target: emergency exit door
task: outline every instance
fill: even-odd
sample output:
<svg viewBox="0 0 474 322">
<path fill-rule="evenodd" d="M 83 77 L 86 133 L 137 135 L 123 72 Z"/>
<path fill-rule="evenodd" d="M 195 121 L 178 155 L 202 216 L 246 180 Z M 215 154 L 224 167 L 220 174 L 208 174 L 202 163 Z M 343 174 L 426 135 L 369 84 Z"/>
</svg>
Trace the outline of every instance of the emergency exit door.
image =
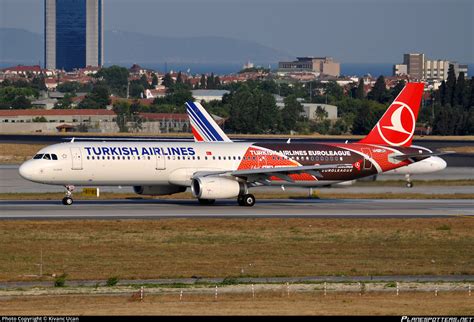
<svg viewBox="0 0 474 322">
<path fill-rule="evenodd" d="M 372 163 L 368 158 L 368 157 L 372 158 L 372 153 L 370 149 L 366 148 L 362 148 L 362 152 L 364 153 L 364 163 L 363 168 L 366 169 L 371 169 L 372 165 Z"/>
<path fill-rule="evenodd" d="M 165 156 L 160 155 L 156 155 L 156 170 L 162 170 L 166 169 L 165 160 Z"/>
</svg>

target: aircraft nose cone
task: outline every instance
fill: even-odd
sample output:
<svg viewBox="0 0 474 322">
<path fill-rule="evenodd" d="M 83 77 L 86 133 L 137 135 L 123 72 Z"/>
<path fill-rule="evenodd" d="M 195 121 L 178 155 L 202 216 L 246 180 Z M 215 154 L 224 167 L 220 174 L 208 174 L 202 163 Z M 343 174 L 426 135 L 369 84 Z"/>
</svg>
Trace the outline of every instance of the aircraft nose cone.
<svg viewBox="0 0 474 322">
<path fill-rule="evenodd" d="M 27 180 L 31 180 L 30 181 L 34 179 L 34 167 L 29 160 L 20 166 L 19 171 L 20 176 Z"/>
</svg>

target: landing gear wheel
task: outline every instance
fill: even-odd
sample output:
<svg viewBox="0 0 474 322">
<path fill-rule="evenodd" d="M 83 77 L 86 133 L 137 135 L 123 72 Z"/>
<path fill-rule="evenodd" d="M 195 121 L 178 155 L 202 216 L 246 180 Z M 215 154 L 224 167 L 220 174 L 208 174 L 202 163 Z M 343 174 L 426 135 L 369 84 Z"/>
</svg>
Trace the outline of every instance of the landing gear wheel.
<svg viewBox="0 0 474 322">
<path fill-rule="evenodd" d="M 407 182 L 406 185 L 407 188 L 412 188 L 414 186 L 412 182 Z"/>
<path fill-rule="evenodd" d="M 254 195 L 250 194 L 245 194 L 247 195 L 243 195 L 242 200 L 242 205 L 248 207 L 252 207 L 255 203 L 255 199 Z"/>
<path fill-rule="evenodd" d="M 199 203 L 202 205 L 211 205 L 215 203 L 215 199 L 198 199 Z"/>
<path fill-rule="evenodd" d="M 63 205 L 72 205 L 73 203 L 73 199 L 69 197 L 64 197 L 62 200 Z"/>
<path fill-rule="evenodd" d="M 239 195 L 237 199 L 237 201 L 239 205 L 240 206 L 244 206 L 244 197 L 243 195 Z"/>
</svg>

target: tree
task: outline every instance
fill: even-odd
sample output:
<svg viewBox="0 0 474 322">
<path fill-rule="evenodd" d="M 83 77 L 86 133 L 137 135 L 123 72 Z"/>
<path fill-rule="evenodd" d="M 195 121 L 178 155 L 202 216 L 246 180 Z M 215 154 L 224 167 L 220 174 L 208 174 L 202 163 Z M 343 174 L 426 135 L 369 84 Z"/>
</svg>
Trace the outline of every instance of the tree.
<svg viewBox="0 0 474 322">
<path fill-rule="evenodd" d="M 458 77 L 454 93 L 453 102 L 454 105 L 459 105 L 464 106 L 466 102 L 465 103 L 465 98 L 467 90 L 466 85 L 464 74 L 465 73 L 461 72 Z"/>
<path fill-rule="evenodd" d="M 364 80 L 363 78 L 360 78 L 358 85 L 355 92 L 355 98 L 358 99 L 364 99 L 365 97 Z"/>
<path fill-rule="evenodd" d="M 174 80 L 172 78 L 170 73 L 166 73 L 163 79 L 163 84 L 166 88 L 170 88 L 174 83 Z"/>
<path fill-rule="evenodd" d="M 220 80 L 219 76 L 215 76 L 214 81 L 214 88 L 220 88 L 221 84 L 221 80 Z"/>
<path fill-rule="evenodd" d="M 472 76 L 470 82 L 470 94 L 469 103 L 467 105 L 471 108 L 469 109 L 474 110 L 474 80 L 474 76 Z"/>
<path fill-rule="evenodd" d="M 442 107 L 443 106 L 445 105 L 447 101 L 446 90 L 446 82 L 443 80 L 440 85 L 438 93 L 439 93 L 439 101 Z"/>
<path fill-rule="evenodd" d="M 93 86 L 92 92 L 87 94 L 85 98 L 79 103 L 78 108 L 81 109 L 103 109 L 107 107 L 110 103 L 110 91 L 107 85 L 98 83 Z"/>
<path fill-rule="evenodd" d="M 120 133 L 121 132 L 128 132 L 127 120 L 130 112 L 130 104 L 126 101 L 119 101 L 113 104 L 113 110 L 116 114 L 116 122 L 119 128 Z"/>
<path fill-rule="evenodd" d="M 364 135 L 369 133 L 372 128 L 373 128 L 377 121 L 382 115 L 386 109 L 386 106 L 381 104 L 365 100 L 361 101 L 361 105 L 358 110 L 355 116 L 352 126 L 352 133 L 358 135 L 362 134 Z"/>
<path fill-rule="evenodd" d="M 328 117 L 328 113 L 325 109 L 320 106 L 317 106 L 317 108 L 315 112 L 316 118 L 317 120 L 322 121 Z"/>
<path fill-rule="evenodd" d="M 391 100 L 394 100 L 399 94 L 405 86 L 406 85 L 404 80 L 400 80 L 391 90 Z"/>
<path fill-rule="evenodd" d="M 284 99 L 284 107 L 281 111 L 282 124 L 284 131 L 289 131 L 296 130 L 296 126 L 297 122 L 301 117 L 301 112 L 303 112 L 303 107 L 300 102 L 298 102 L 296 95 L 290 95 Z"/>
<path fill-rule="evenodd" d="M 156 87 L 158 84 L 158 78 L 156 74 L 154 72 L 152 75 L 152 84 L 150 84 L 154 87 Z"/>
<path fill-rule="evenodd" d="M 32 120 L 32 122 L 38 123 L 42 123 L 47 122 L 47 119 L 43 116 L 39 116 L 41 117 L 34 117 Z"/>
<path fill-rule="evenodd" d="M 206 84 L 206 88 L 209 89 L 214 89 L 215 87 L 214 79 L 214 75 L 212 72 L 211 74 L 208 78 L 207 76 Z"/>
<path fill-rule="evenodd" d="M 139 114 L 140 105 L 137 101 L 132 105 L 126 101 L 119 101 L 114 103 L 113 110 L 116 114 L 116 122 L 119 128 L 119 132 L 129 132 L 129 130 L 136 132 L 142 128 L 142 120 Z"/>
<path fill-rule="evenodd" d="M 11 106 L 14 109 L 27 109 L 31 108 L 31 101 L 23 95 L 16 96 L 12 103 Z"/>
<path fill-rule="evenodd" d="M 445 96 L 445 100 L 446 104 L 450 104 L 452 106 L 456 105 L 455 104 L 455 96 L 454 96 L 456 88 L 456 79 L 454 69 L 454 65 L 450 63 L 448 71 L 448 75 L 446 83 Z"/>
<path fill-rule="evenodd" d="M 176 81 L 176 84 L 182 84 L 183 82 L 182 75 L 181 71 L 179 72 L 178 73 Z"/>
<path fill-rule="evenodd" d="M 129 93 L 130 97 L 135 98 L 142 98 L 145 90 L 144 86 L 139 82 L 135 81 L 134 81 L 130 83 L 129 89 Z"/>
<path fill-rule="evenodd" d="M 114 66 L 101 68 L 95 75 L 96 78 L 103 79 L 109 87 L 110 91 L 114 94 L 118 96 L 124 97 L 126 96 L 128 81 L 129 73 L 128 69 L 120 66 L 112 65 Z"/>
<path fill-rule="evenodd" d="M 68 93 L 66 93 L 64 97 L 54 104 L 54 109 L 71 109 L 72 107 L 72 97 L 74 97 L 72 94 Z"/>
<path fill-rule="evenodd" d="M 326 84 L 326 88 L 325 88 L 327 95 L 329 95 L 335 99 L 335 100 L 339 100 L 342 99 L 343 95 L 343 91 L 342 87 L 338 85 L 335 81 L 331 81 Z"/>
<path fill-rule="evenodd" d="M 203 74 L 202 73 L 200 80 L 200 87 L 201 89 L 205 89 L 206 87 L 206 76 Z"/>
<path fill-rule="evenodd" d="M 377 78 L 377 79 L 372 90 L 370 91 L 368 95 L 368 99 L 378 101 L 376 102 L 382 103 L 386 103 L 390 100 L 390 96 L 387 89 L 386 90 L 385 80 L 383 75 L 382 75 Z"/>
<path fill-rule="evenodd" d="M 30 98 L 37 97 L 39 95 L 38 91 L 32 88 L 28 87 L 22 87 L 18 88 L 13 86 L 9 86 L 5 87 L 0 87 L 0 109 L 19 108 L 17 109 L 31 108 L 31 103 Z"/>
<path fill-rule="evenodd" d="M 47 88 L 45 83 L 45 79 L 43 75 L 39 75 L 41 76 L 35 76 L 31 81 L 31 87 L 34 88 L 39 91 L 47 91 Z"/>
</svg>

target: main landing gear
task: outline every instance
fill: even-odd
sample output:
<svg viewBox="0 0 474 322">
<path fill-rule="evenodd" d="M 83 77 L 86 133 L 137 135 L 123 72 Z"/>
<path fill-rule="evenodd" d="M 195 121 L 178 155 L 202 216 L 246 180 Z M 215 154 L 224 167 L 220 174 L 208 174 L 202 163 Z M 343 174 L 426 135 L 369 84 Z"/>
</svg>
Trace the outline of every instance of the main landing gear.
<svg viewBox="0 0 474 322">
<path fill-rule="evenodd" d="M 66 194 L 64 198 L 62 200 L 62 204 L 65 205 L 71 205 L 73 204 L 72 193 L 75 189 L 76 188 L 72 185 L 69 185 L 65 186 L 66 190 Z"/>
<path fill-rule="evenodd" d="M 256 200 L 255 199 L 254 195 L 250 194 L 246 194 L 244 195 L 239 195 L 237 199 L 239 205 L 242 206 L 250 207 L 254 205 Z"/>
<path fill-rule="evenodd" d="M 408 188 L 412 188 L 413 186 L 413 182 L 411 181 L 410 174 L 406 174 L 405 176 L 406 180 L 406 187 Z"/>
</svg>

